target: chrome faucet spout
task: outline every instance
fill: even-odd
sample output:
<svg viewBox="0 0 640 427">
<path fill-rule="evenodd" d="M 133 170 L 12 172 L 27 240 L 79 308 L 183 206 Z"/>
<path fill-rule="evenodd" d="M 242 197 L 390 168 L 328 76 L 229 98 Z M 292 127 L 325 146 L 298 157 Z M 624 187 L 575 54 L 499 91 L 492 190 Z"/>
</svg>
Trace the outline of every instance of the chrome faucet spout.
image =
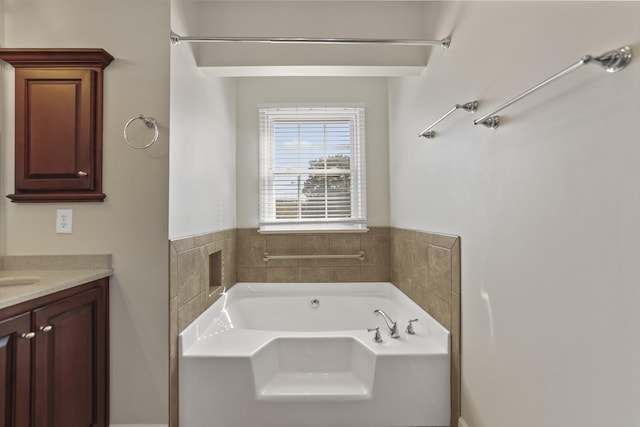
<svg viewBox="0 0 640 427">
<path fill-rule="evenodd" d="M 382 316 L 386 324 L 389 329 L 390 336 L 395 339 L 399 338 L 399 334 L 397 326 L 397 323 L 390 318 L 385 312 L 380 309 L 376 309 L 375 311 L 374 309 L 374 314 L 381 316 Z"/>
</svg>

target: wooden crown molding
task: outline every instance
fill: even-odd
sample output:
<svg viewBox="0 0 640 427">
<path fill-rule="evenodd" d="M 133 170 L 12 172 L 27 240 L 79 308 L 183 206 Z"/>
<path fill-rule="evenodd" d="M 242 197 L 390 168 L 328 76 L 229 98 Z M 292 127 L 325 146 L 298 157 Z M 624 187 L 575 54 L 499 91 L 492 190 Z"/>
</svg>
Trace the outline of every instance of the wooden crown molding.
<svg viewBox="0 0 640 427">
<path fill-rule="evenodd" d="M 98 67 L 103 69 L 107 66 L 114 60 L 113 56 L 103 49 L 93 49 L 73 48 L 65 49 L 47 48 L 43 49 L 35 48 L 0 48 L 0 59 L 12 65 L 16 68 L 44 68 L 67 67 Z"/>
</svg>

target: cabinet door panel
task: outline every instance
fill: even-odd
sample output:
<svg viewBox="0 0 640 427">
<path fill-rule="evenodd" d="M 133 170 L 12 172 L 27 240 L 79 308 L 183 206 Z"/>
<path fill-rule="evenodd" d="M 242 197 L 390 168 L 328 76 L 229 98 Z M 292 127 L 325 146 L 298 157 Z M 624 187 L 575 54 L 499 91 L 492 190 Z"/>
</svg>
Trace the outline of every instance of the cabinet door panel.
<svg viewBox="0 0 640 427">
<path fill-rule="evenodd" d="M 31 418 L 30 397 L 31 357 L 31 339 L 22 338 L 20 334 L 31 332 L 30 312 L 0 322 L 0 422 L 7 427 L 29 427 Z"/>
<path fill-rule="evenodd" d="M 16 190 L 26 191 L 43 190 L 92 190 L 94 186 L 94 171 L 93 162 L 95 114 L 93 89 L 95 72 L 91 70 L 76 69 L 16 69 L 16 86 L 25 92 L 16 98 L 16 142 Z"/>
<path fill-rule="evenodd" d="M 103 288 L 96 288 L 34 311 L 34 323 L 38 332 L 35 342 L 35 401 L 35 427 L 105 427 L 105 398 L 104 394 L 106 377 L 105 354 L 106 327 L 104 318 L 105 308 L 105 296 Z M 49 331 L 41 330 L 51 326 Z"/>
</svg>

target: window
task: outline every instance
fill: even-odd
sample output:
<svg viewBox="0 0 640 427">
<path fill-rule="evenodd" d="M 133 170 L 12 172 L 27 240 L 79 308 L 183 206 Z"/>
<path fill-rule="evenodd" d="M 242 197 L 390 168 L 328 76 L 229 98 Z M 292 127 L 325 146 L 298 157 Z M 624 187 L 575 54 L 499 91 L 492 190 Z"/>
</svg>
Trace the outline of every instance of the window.
<svg viewBox="0 0 640 427">
<path fill-rule="evenodd" d="M 271 107 L 259 109 L 260 135 L 260 232 L 276 231 L 357 230 L 366 228 L 365 172 L 364 155 L 364 107 L 358 106 L 343 107 Z"/>
</svg>

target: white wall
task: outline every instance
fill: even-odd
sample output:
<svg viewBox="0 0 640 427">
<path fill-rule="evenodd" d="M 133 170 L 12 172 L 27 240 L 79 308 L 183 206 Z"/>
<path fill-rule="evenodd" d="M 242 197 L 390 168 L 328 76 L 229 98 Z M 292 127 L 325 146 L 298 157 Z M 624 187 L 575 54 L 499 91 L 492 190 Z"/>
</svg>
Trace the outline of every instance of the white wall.
<svg viewBox="0 0 640 427">
<path fill-rule="evenodd" d="M 168 423 L 168 258 L 167 254 L 168 200 L 169 47 L 169 6 L 166 2 L 147 0 L 61 0 L 53 2 L 46 0 L 4 0 L 4 46 L 14 48 L 25 47 L 104 48 L 116 58 L 104 73 L 104 130 L 103 189 L 107 196 L 105 203 L 29 204 L 10 203 L 1 196 L 0 214 L 4 219 L 1 231 L 5 243 L 2 251 L 6 254 L 71 254 L 112 253 L 114 272 L 110 288 L 110 419 L 113 424 Z M 12 66 L 4 64 L 2 80 L 2 195 L 13 193 L 14 155 L 14 74 Z M 141 113 L 155 117 L 161 129 L 159 141 L 147 150 L 133 150 L 126 145 L 122 136 L 123 127 L 127 120 Z M 56 208 L 73 208 L 73 235 L 55 235 Z"/>
<path fill-rule="evenodd" d="M 201 35 L 248 37 L 298 37 L 361 38 L 372 37 L 418 39 L 432 35 L 423 33 L 424 29 L 422 25 L 424 9 L 421 2 L 373 1 L 203 1 L 200 10 Z M 238 43 L 208 43 L 199 45 L 198 63 L 203 66 L 231 68 L 232 70 L 257 68 L 262 71 L 283 66 L 296 66 L 296 69 L 321 66 L 325 70 L 338 68 L 343 72 L 354 72 L 364 66 L 373 66 L 384 69 L 402 69 L 406 72 L 415 72 L 425 65 L 427 58 L 425 49 L 416 46 L 346 45 L 338 46 Z"/>
<path fill-rule="evenodd" d="M 197 68 L 192 49 L 197 45 L 183 43 L 171 48 L 171 129 L 169 238 L 174 239 L 228 229 L 235 227 L 235 195 L 236 191 L 235 180 L 236 169 L 235 150 L 235 79 L 208 76 L 206 70 Z M 173 1 L 172 5 L 171 24 L 173 31 L 184 34 L 198 34 L 197 24 L 200 7 L 198 2 Z"/>
<path fill-rule="evenodd" d="M 259 211 L 259 172 L 258 105 L 273 103 L 365 103 L 366 166 L 367 170 L 367 213 L 369 226 L 388 226 L 389 222 L 387 91 L 386 78 L 341 78 L 297 77 L 275 78 L 238 78 L 237 97 L 237 223 L 240 228 L 258 227 Z"/>
<path fill-rule="evenodd" d="M 442 32 L 453 32 L 451 49 L 434 53 L 423 77 L 394 79 L 390 83 L 390 126 L 391 226 L 459 234 L 462 238 L 462 414 L 469 427 L 624 427 L 640 425 L 640 342 L 636 328 L 640 323 L 640 264 L 636 261 L 640 242 L 640 167 L 640 120 L 640 59 L 640 5 L 636 2 L 473 2 L 444 4 L 439 26 Z M 501 127 L 495 131 L 471 124 L 475 116 L 460 110 L 436 128 L 437 136 L 431 143 L 414 135 L 458 103 L 479 99 L 480 107 L 476 118 L 580 59 L 585 53 L 597 54 L 631 43 L 637 57 L 621 73 L 609 74 L 590 64 L 503 111 Z"/>
</svg>

